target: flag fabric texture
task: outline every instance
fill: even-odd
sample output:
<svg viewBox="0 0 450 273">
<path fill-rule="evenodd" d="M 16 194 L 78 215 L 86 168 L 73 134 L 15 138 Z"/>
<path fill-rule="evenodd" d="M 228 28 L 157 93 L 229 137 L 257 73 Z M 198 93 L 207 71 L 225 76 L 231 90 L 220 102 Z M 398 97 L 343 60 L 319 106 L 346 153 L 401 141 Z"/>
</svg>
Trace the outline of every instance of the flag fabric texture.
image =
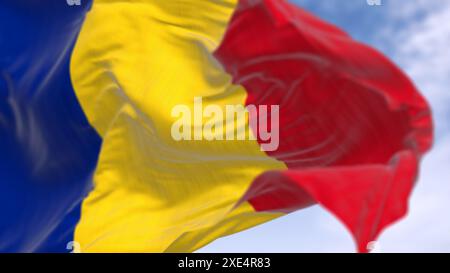
<svg viewBox="0 0 450 273">
<path fill-rule="evenodd" d="M 220 237 L 235 233 L 318 203 L 337 217 L 350 231 L 360 252 L 367 252 L 367 244 L 376 239 L 382 230 L 406 214 L 409 197 L 416 181 L 422 156 L 431 147 L 433 135 L 431 112 L 427 103 L 404 73 L 379 52 L 354 40 L 342 30 L 283 0 L 117 0 L 69 1 L 8 0 L 0 3 L 0 252 L 68 252 L 75 241 L 82 252 L 187 252 L 194 251 Z M 260 151 L 264 139 L 175 141 L 171 135 L 171 127 L 175 120 L 170 111 L 179 104 L 193 106 L 194 97 L 203 97 L 203 105 L 279 105 L 279 148 L 273 151 Z M 237 120 L 236 128 L 247 128 L 251 118 Z"/>
</svg>

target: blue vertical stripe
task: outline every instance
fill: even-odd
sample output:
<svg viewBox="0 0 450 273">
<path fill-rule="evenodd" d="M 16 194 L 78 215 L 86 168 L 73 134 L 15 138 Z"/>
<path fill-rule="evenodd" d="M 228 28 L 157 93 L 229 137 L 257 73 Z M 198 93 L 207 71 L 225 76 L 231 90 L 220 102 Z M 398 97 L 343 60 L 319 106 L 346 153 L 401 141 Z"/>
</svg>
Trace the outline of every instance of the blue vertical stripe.
<svg viewBox="0 0 450 273">
<path fill-rule="evenodd" d="M 74 228 L 79 219 L 81 202 L 92 187 L 91 179 L 95 168 L 101 143 L 101 139 L 88 122 L 77 100 L 71 83 L 69 70 L 70 56 L 85 15 L 92 3 L 87 0 L 81 0 L 81 5 L 68 5 L 65 0 L 5 0 L 0 3 L 0 252 L 64 252 L 68 242 L 72 240 Z"/>
</svg>

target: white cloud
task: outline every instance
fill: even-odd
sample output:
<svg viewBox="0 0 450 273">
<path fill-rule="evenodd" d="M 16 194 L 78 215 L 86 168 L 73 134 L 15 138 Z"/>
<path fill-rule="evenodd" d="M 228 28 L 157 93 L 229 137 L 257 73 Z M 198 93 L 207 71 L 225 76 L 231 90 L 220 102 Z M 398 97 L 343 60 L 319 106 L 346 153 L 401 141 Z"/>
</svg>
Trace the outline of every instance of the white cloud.
<svg viewBox="0 0 450 273">
<path fill-rule="evenodd" d="M 450 2 L 448 2 L 437 7 L 423 19 L 413 23 L 396 35 L 395 44 L 399 45 L 398 50 L 394 56 L 399 63 L 415 81 L 432 105 L 435 113 L 438 129 L 449 130 L 447 123 L 445 119 L 449 112 L 450 92 L 449 88 L 450 80 L 450 54 L 449 50 L 450 44 L 450 6 Z"/>
</svg>

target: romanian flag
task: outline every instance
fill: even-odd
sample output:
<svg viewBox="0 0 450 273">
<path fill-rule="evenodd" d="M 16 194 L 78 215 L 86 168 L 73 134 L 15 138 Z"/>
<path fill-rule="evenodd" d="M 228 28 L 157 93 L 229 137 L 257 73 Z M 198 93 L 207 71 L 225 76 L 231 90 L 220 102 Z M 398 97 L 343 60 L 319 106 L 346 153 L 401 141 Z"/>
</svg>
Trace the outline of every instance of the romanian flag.
<svg viewBox="0 0 450 273">
<path fill-rule="evenodd" d="M 0 252 L 67 252 L 73 249 L 84 252 L 192 252 L 220 237 L 235 233 L 303 208 L 318 204 L 337 217 L 350 231 L 360 252 L 367 251 L 367 244 L 376 239 L 382 230 L 406 214 L 409 197 L 417 178 L 421 158 L 432 144 L 433 133 L 431 112 L 427 103 L 402 71 L 379 52 L 354 40 L 342 30 L 283 0 L 7 0 L 0 2 Z M 228 115 L 229 105 L 257 109 L 243 115 Z"/>
</svg>

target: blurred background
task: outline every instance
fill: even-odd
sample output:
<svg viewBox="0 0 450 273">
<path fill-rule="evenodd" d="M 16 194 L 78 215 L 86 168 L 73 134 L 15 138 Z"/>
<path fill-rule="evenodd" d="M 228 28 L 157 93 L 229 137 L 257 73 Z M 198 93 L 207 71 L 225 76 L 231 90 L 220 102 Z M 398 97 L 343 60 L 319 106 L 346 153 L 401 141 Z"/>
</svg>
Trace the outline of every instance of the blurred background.
<svg viewBox="0 0 450 273">
<path fill-rule="evenodd" d="M 410 201 L 410 212 L 406 217 L 384 232 L 375 245 L 375 252 L 450 252 L 450 82 L 450 1 L 444 0 L 290 0 L 295 4 L 344 29 L 356 39 L 371 45 L 386 54 L 408 74 L 431 104 L 434 113 L 435 131 L 435 144 L 433 150 L 424 158 L 419 179 Z M 354 252 L 355 248 L 349 232 L 330 214 L 318 206 L 299 211 L 240 233 L 219 239 L 197 252 Z M 381 5 L 369 5 L 378 1 Z"/>
</svg>

